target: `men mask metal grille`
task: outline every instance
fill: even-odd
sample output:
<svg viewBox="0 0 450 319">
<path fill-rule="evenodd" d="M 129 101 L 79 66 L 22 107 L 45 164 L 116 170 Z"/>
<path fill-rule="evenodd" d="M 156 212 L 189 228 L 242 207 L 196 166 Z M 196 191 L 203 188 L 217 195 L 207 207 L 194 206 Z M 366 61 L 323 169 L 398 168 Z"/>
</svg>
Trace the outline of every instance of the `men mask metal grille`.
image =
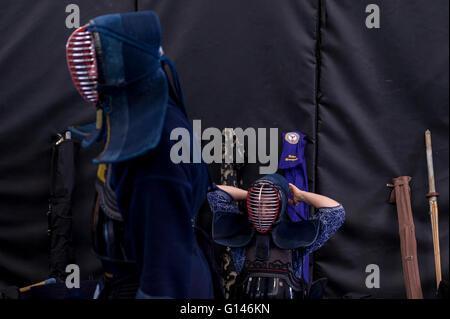
<svg viewBox="0 0 450 319">
<path fill-rule="evenodd" d="M 97 90 L 98 78 L 98 72 L 94 41 L 92 33 L 86 30 L 86 25 L 75 30 L 69 38 L 66 45 L 66 51 L 67 61 L 70 73 L 76 87 L 79 92 L 85 100 L 96 105 L 98 101 L 98 94 Z"/>
<path fill-rule="evenodd" d="M 280 198 L 277 189 L 270 184 L 261 182 L 251 187 L 247 196 L 247 207 L 249 219 L 256 230 L 260 233 L 265 233 L 271 229 L 278 216 L 280 208 Z"/>
</svg>

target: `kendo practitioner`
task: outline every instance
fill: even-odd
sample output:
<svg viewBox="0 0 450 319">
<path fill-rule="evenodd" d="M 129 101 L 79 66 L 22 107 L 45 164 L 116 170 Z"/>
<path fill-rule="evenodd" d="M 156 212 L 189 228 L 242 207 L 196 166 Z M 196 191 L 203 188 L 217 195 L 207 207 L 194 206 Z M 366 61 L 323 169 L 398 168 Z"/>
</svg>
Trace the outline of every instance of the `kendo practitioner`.
<svg viewBox="0 0 450 319">
<path fill-rule="evenodd" d="M 282 175 L 272 174 L 259 179 L 252 184 L 248 191 L 229 186 L 217 186 L 207 195 L 213 214 L 212 231 L 213 239 L 217 244 L 231 248 L 233 259 L 238 276 L 230 294 L 230 299 L 303 299 L 309 297 L 309 288 L 306 284 L 302 269 L 303 258 L 321 247 L 337 230 L 345 221 L 345 212 L 343 206 L 330 198 L 298 189 L 295 185 L 289 183 Z M 316 208 L 316 213 L 311 219 L 293 222 L 286 212 L 288 205 L 296 205 L 303 202 Z M 246 201 L 246 211 L 239 210 L 239 201 Z M 287 198 L 290 192 L 293 199 Z"/>
<path fill-rule="evenodd" d="M 163 54 L 161 47 L 161 29 L 158 17 L 151 11 L 129 13 L 105 15 L 94 19 L 71 35 L 66 45 L 69 70 L 80 95 L 96 106 L 98 122 L 71 130 L 84 137 L 83 145 L 87 147 L 100 140 L 105 143 L 103 151 L 95 158 L 94 163 L 99 164 L 96 187 L 98 192 L 94 212 L 94 251 L 101 259 L 105 272 L 104 278 L 98 286 L 94 298 L 214 298 L 214 284 L 210 260 L 201 248 L 197 230 L 197 214 L 205 200 L 210 181 L 206 164 L 180 163 L 175 165 L 171 160 L 170 151 L 175 142 L 170 139 L 173 128 L 185 128 L 193 136 L 192 129 L 187 116 L 176 71 L 172 63 Z"/>
</svg>

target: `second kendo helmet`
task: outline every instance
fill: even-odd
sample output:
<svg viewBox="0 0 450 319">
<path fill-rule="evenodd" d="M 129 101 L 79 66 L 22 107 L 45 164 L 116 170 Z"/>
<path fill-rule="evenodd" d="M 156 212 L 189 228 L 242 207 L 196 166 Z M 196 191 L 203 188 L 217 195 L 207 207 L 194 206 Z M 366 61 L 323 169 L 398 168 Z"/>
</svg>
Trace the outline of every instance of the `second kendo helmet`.
<svg viewBox="0 0 450 319">
<path fill-rule="evenodd" d="M 256 181 L 250 186 L 247 197 L 247 213 L 242 212 L 238 213 L 226 211 L 216 211 L 213 218 L 213 238 L 216 243 L 224 246 L 237 248 L 247 246 L 256 234 L 271 236 L 275 245 L 282 249 L 293 249 L 310 246 L 314 243 L 317 238 L 321 223 L 317 220 L 303 220 L 299 222 L 292 222 L 287 214 L 287 210 L 289 191 L 289 184 L 285 178 L 278 174 L 270 174 Z"/>
</svg>

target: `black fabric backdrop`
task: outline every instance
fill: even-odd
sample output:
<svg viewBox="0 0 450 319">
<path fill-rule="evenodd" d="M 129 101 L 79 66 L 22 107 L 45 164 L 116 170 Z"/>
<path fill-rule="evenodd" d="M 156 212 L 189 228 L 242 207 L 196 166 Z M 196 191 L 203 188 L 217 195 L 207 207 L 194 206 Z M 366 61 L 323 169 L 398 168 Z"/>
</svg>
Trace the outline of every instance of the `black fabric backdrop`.
<svg viewBox="0 0 450 319">
<path fill-rule="evenodd" d="M 448 1 L 377 1 L 381 9 L 381 30 L 370 30 L 364 27 L 361 15 L 367 5 L 365 1 L 326 0 L 326 19 L 322 26 L 320 87 L 318 140 L 317 179 L 319 192 L 332 195 L 343 202 L 347 211 L 347 222 L 335 238 L 316 255 L 316 275 L 324 274 L 332 278 L 329 293 L 336 296 L 355 289 L 381 297 L 404 297 L 397 215 L 395 207 L 387 203 L 390 190 L 385 187 L 392 177 L 404 175 L 412 176 L 412 205 L 418 245 L 419 268 L 425 297 L 432 297 L 435 283 L 432 238 L 428 212 L 428 203 L 424 196 L 428 192 L 424 132 L 428 128 L 432 131 L 437 190 L 443 195 L 439 198 L 442 263 L 444 278 L 448 278 L 448 59 Z M 372 263 L 381 267 L 381 289 L 364 290 L 365 266 Z"/>
<path fill-rule="evenodd" d="M 396 210 L 387 201 L 390 191 L 385 185 L 399 175 L 412 175 L 412 201 L 417 235 L 420 273 L 425 296 L 433 297 L 434 263 L 427 201 L 424 196 L 427 186 L 424 131 L 428 128 L 432 130 L 437 189 L 441 194 L 439 200 L 442 264 L 444 279 L 448 275 L 448 1 L 363 0 L 282 0 L 217 1 L 203 0 L 155 0 L 121 1 L 104 0 L 100 1 L 76 1 L 80 8 L 82 24 L 100 14 L 138 10 L 155 10 L 162 21 L 164 50 L 177 66 L 191 119 L 202 119 L 202 127 L 279 128 L 281 153 L 281 132 L 297 130 L 307 135 L 309 142 L 306 151 L 310 189 L 341 201 L 347 210 L 346 224 L 314 257 L 313 278 L 329 277 L 328 297 L 340 297 L 349 292 L 369 294 L 381 298 L 405 298 Z M 0 3 L 0 287 L 13 284 L 21 286 L 45 279 L 48 274 L 46 213 L 49 188 L 50 137 L 73 123 L 93 121 L 93 110 L 79 98 L 65 66 L 64 44 L 72 30 L 65 28 L 66 6 L 74 1 L 9 1 Z M 74 235 L 77 258 L 83 278 L 93 278 L 100 267 L 90 249 L 90 218 L 95 168 L 90 162 L 97 149 L 80 150 L 77 157 L 78 178 L 74 196 Z M 381 29 L 367 29 L 365 8 L 371 2 L 381 7 Z M 365 283 L 367 264 L 379 264 L 381 275 L 381 288 L 367 290 Z M 244 181 L 246 185 L 258 177 L 258 164 L 249 164 L 244 169 Z M 218 165 L 212 165 L 214 180 L 219 181 Z"/>
</svg>

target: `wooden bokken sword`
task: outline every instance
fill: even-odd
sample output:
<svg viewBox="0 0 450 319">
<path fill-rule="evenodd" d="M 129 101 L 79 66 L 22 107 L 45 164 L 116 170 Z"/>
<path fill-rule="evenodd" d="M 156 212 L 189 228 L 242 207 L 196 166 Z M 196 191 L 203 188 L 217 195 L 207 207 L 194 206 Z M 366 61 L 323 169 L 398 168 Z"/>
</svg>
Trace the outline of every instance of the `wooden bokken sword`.
<svg viewBox="0 0 450 319">
<path fill-rule="evenodd" d="M 428 129 L 425 133 L 426 147 L 427 160 L 428 172 L 429 188 L 429 192 L 426 196 L 429 201 L 429 207 L 431 222 L 433 241 L 435 264 L 436 278 L 437 288 L 442 280 L 441 269 L 440 251 L 439 238 L 438 208 L 437 201 L 437 197 L 440 195 L 436 192 L 435 185 L 435 177 L 434 173 L 432 151 L 431 137 L 431 133 Z"/>
</svg>

